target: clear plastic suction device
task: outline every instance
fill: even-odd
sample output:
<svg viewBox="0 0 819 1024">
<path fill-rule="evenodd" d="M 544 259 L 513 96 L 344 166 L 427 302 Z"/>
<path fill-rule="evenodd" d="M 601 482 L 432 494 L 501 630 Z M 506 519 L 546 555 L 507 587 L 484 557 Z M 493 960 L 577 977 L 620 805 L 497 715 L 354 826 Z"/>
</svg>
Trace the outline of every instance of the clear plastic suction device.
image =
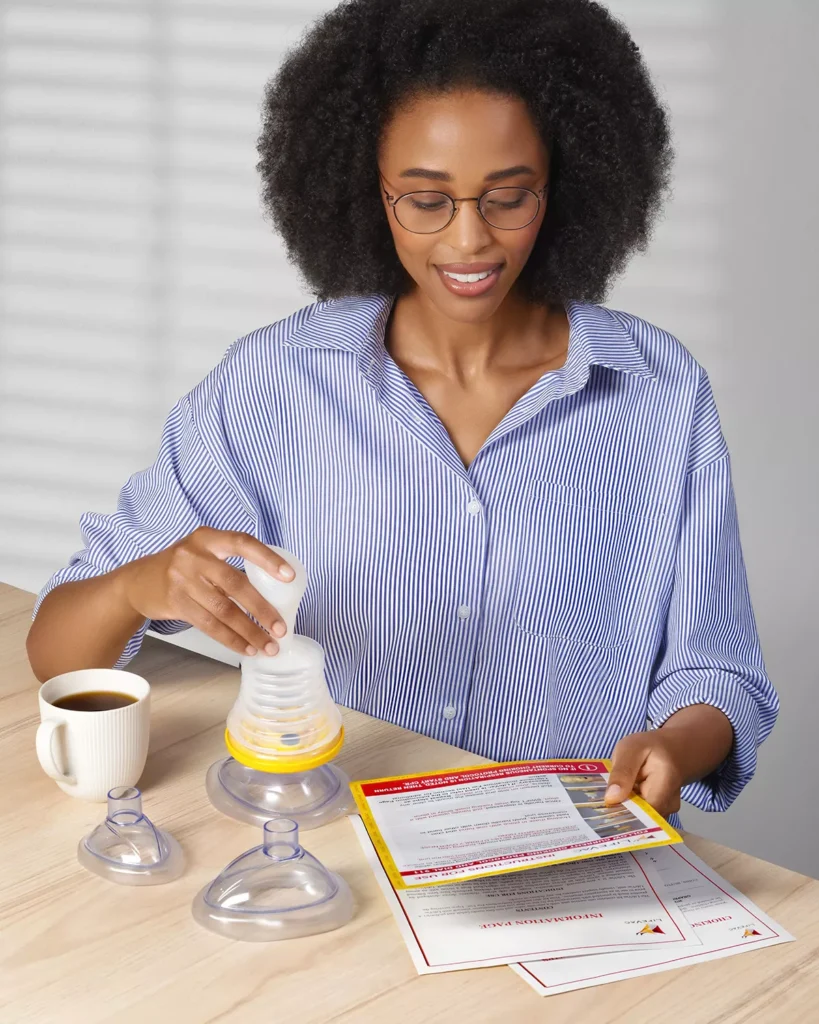
<svg viewBox="0 0 819 1024">
<path fill-rule="evenodd" d="M 303 771 L 326 763 L 336 756 L 343 744 L 343 727 L 340 711 L 331 698 L 324 676 L 324 650 L 309 637 L 288 635 L 280 640 L 280 653 L 271 657 L 260 655 L 242 658 L 240 694 L 227 718 L 226 745 L 233 756 L 249 766 L 271 772 Z"/>
<path fill-rule="evenodd" d="M 216 762 L 208 769 L 206 788 L 213 805 L 224 814 L 237 820 L 262 827 L 272 817 L 286 816 L 297 820 L 300 828 L 306 830 L 318 827 L 355 810 L 347 776 L 334 765 L 328 764 L 303 772 L 272 774 L 252 769 L 230 757 Z"/>
<path fill-rule="evenodd" d="M 302 829 L 311 829 L 355 810 L 346 775 L 330 763 L 344 743 L 341 713 L 331 698 L 324 674 L 324 650 L 314 640 L 294 633 L 295 620 L 308 579 L 303 565 L 291 552 L 273 547 L 295 570 L 295 578 L 289 582 L 276 579 L 248 561 L 244 564 L 250 582 L 281 614 L 288 632 L 278 641 L 279 653 L 272 657 L 260 654 L 242 659 L 240 693 L 227 718 L 225 740 L 231 757 L 213 764 L 205 781 L 212 804 L 224 813 L 241 821 L 260 825 L 276 816 L 294 818 Z"/>
<path fill-rule="evenodd" d="M 341 877 L 327 870 L 318 860 L 299 845 L 297 823 L 291 819 L 279 818 L 264 823 L 262 844 L 233 860 L 221 874 L 198 893 L 192 905 L 193 916 L 203 927 L 229 938 L 247 941 L 269 941 L 294 938 L 332 930 L 349 922 L 354 912 L 353 898 L 348 885 Z"/>
<path fill-rule="evenodd" d="M 142 800 L 140 790 L 134 787 L 119 787 L 109 791 L 107 815 L 104 821 L 79 842 L 78 860 L 87 869 L 111 881 L 128 885 L 142 885 L 161 884 L 178 878 L 184 870 L 184 857 L 180 846 L 171 835 L 155 827 L 142 811 Z"/>
</svg>

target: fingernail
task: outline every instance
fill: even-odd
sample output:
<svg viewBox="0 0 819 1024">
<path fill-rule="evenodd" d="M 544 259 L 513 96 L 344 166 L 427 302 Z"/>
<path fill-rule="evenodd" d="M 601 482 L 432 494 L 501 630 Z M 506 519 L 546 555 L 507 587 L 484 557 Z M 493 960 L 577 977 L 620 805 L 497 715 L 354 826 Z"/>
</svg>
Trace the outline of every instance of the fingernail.
<svg viewBox="0 0 819 1024">
<path fill-rule="evenodd" d="M 274 656 L 278 651 L 278 645 L 272 642 L 265 645 L 264 652 L 269 656 Z"/>
<path fill-rule="evenodd" d="M 607 788 L 605 796 L 606 799 L 617 800 L 622 800 L 623 794 L 621 787 L 617 785 L 612 785 Z"/>
<path fill-rule="evenodd" d="M 249 644 L 246 648 L 246 654 L 249 656 L 255 656 L 257 653 L 257 649 Z"/>
<path fill-rule="evenodd" d="M 292 579 L 295 575 L 293 570 L 290 566 L 284 565 L 279 568 L 279 577 L 288 580 Z"/>
<path fill-rule="evenodd" d="M 274 625 L 272 629 L 272 634 L 278 637 L 283 637 L 286 632 L 286 627 L 284 623 L 278 620 Z"/>
</svg>

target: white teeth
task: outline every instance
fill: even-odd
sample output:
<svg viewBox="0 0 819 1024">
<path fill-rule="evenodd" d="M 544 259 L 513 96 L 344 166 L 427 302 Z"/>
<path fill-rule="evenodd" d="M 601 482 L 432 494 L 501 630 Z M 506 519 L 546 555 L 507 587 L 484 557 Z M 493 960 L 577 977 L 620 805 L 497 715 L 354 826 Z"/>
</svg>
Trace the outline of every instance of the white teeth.
<svg viewBox="0 0 819 1024">
<path fill-rule="evenodd" d="M 490 270 L 481 273 L 461 274 L 444 271 L 442 272 L 447 276 L 462 283 L 470 283 L 485 279 L 494 271 Z"/>
</svg>

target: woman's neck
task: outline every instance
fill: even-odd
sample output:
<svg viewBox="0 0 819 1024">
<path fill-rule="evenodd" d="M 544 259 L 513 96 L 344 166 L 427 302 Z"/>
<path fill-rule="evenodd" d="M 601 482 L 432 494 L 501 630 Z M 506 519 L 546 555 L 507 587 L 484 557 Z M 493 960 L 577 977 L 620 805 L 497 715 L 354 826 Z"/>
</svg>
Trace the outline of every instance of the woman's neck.
<svg viewBox="0 0 819 1024">
<path fill-rule="evenodd" d="M 566 353 L 568 334 L 568 320 L 563 306 L 541 306 L 520 300 L 510 292 L 495 313 L 486 321 L 455 321 L 441 313 L 420 290 L 395 299 L 385 332 L 385 347 L 398 364 L 465 382 L 498 373 L 504 374 L 552 363 L 560 364 Z"/>
</svg>

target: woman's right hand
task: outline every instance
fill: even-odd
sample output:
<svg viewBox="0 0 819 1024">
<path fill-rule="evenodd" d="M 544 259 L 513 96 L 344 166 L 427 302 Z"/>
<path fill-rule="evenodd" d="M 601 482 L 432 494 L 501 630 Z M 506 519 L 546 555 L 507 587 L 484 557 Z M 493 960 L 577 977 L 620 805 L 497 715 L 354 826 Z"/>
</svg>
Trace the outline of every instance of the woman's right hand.
<svg viewBox="0 0 819 1024">
<path fill-rule="evenodd" d="M 246 533 L 200 527 L 186 537 L 160 552 L 134 560 L 116 570 L 125 602 L 139 615 L 154 620 L 179 620 L 187 622 L 240 655 L 255 655 L 259 650 L 271 655 L 278 653 L 278 645 L 272 637 L 282 637 L 287 629 L 277 610 L 265 601 L 243 572 L 226 563 L 227 557 L 240 556 L 286 582 L 294 578 L 294 571 L 286 562 L 259 540 Z M 249 614 L 259 621 L 262 628 L 250 619 Z"/>
</svg>

